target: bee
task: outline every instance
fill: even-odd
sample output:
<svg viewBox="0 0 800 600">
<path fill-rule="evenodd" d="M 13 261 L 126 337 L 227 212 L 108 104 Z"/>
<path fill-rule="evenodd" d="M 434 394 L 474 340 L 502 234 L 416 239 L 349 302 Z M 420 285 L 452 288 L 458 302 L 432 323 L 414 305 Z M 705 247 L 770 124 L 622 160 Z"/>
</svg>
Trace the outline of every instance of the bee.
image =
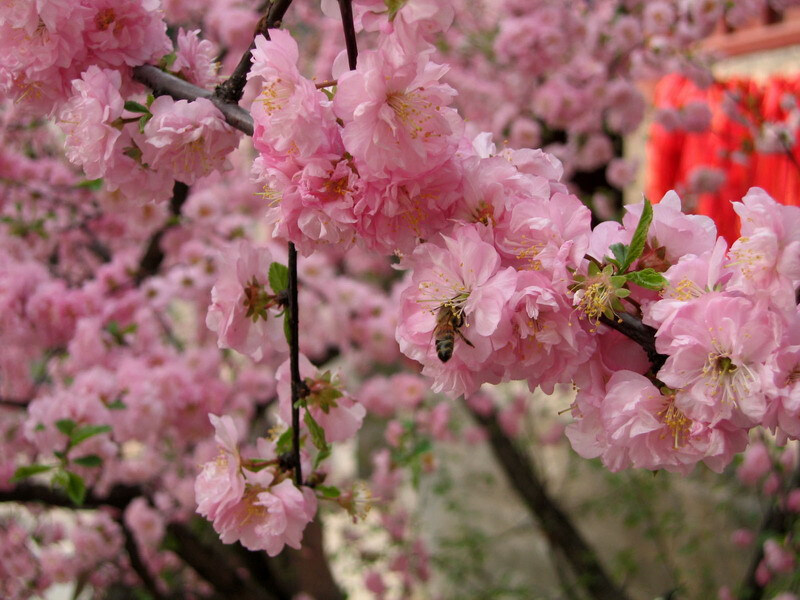
<svg viewBox="0 0 800 600">
<path fill-rule="evenodd" d="M 473 347 L 475 346 L 460 332 L 460 328 L 464 325 L 464 318 L 462 313 L 454 311 L 452 307 L 447 304 L 443 304 L 437 309 L 436 318 L 436 323 L 433 333 L 437 355 L 440 360 L 445 363 L 452 357 L 455 343 L 455 336 L 458 335 L 468 346 Z"/>
</svg>

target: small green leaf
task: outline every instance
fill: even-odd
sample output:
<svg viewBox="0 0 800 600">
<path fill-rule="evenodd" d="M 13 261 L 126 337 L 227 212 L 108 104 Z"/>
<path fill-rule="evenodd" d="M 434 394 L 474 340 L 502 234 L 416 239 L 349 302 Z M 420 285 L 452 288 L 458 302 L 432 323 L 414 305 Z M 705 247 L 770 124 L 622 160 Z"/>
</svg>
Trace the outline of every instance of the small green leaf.
<svg viewBox="0 0 800 600">
<path fill-rule="evenodd" d="M 610 277 L 610 282 L 614 287 L 618 288 L 624 286 L 627 281 L 626 277 L 622 275 L 619 275 Z"/>
<path fill-rule="evenodd" d="M 293 429 L 290 427 L 280 435 L 276 442 L 276 450 L 277 454 L 284 454 L 292 450 L 292 435 Z"/>
<path fill-rule="evenodd" d="M 149 114 L 144 115 L 139 119 L 138 124 L 139 129 L 140 133 L 144 134 L 144 131 L 145 127 L 149 121 L 152 117 L 152 114 L 148 113 Z"/>
<path fill-rule="evenodd" d="M 88 467 L 98 467 L 102 465 L 103 459 L 99 456 L 94 454 L 90 454 L 77 458 L 73 459 L 72 462 L 81 466 Z"/>
<path fill-rule="evenodd" d="M 65 490 L 68 496 L 76 506 L 80 506 L 83 504 L 86 494 L 86 490 L 85 483 L 82 477 L 69 471 L 66 471 L 67 481 L 66 480 Z"/>
<path fill-rule="evenodd" d="M 75 186 L 76 188 L 89 189 L 95 191 L 97 191 L 101 189 L 103 185 L 103 181 L 102 177 L 97 179 L 89 180 L 85 180 L 80 182 Z"/>
<path fill-rule="evenodd" d="M 291 344 L 291 329 L 289 315 L 289 311 L 287 310 L 284 315 L 284 320 L 283 324 L 284 334 L 288 344 Z"/>
<path fill-rule="evenodd" d="M 325 432 L 310 413 L 307 409 L 304 413 L 304 421 L 310 432 L 312 441 L 315 447 L 321 450 L 325 449 L 328 445 L 325 438 Z"/>
<path fill-rule="evenodd" d="M 289 271 L 287 267 L 277 262 L 272 262 L 269 268 L 268 277 L 269 284 L 275 294 L 277 294 L 285 290 L 288 290 L 289 282 Z"/>
<path fill-rule="evenodd" d="M 609 248 L 612 252 L 615 258 L 619 265 L 625 264 L 629 250 L 628 246 L 620 243 L 615 243 L 617 244 L 612 244 Z"/>
<path fill-rule="evenodd" d="M 100 434 L 112 431 L 111 425 L 86 425 L 75 429 L 70 436 L 70 443 L 74 446 L 76 446 L 87 439 Z"/>
<path fill-rule="evenodd" d="M 120 399 L 118 398 L 106 406 L 110 410 L 122 410 L 127 408 L 127 405 Z"/>
<path fill-rule="evenodd" d="M 56 427 L 59 431 L 65 435 L 70 436 L 77 425 L 74 420 L 68 419 L 62 419 L 55 422 Z"/>
<path fill-rule="evenodd" d="M 600 269 L 597 263 L 593 261 L 590 261 L 588 267 L 588 275 L 591 276 L 595 276 L 599 274 L 600 273 Z"/>
<path fill-rule="evenodd" d="M 331 499 L 335 499 L 341 496 L 341 492 L 338 488 L 334 486 L 330 486 L 318 485 L 315 489 L 325 498 Z"/>
<path fill-rule="evenodd" d="M 619 288 L 614 291 L 614 293 L 617 298 L 624 298 L 629 297 L 631 293 L 629 289 L 623 288 Z"/>
<path fill-rule="evenodd" d="M 337 90 L 337 86 L 333 86 L 332 88 L 322 88 L 322 92 L 327 96 L 328 100 L 333 101 Z"/>
<path fill-rule="evenodd" d="M 171 69 L 174 63 L 177 59 L 177 54 L 173 52 L 162 57 L 160 62 L 165 69 Z"/>
<path fill-rule="evenodd" d="M 47 472 L 53 468 L 53 466 L 36 464 L 18 467 L 15 471 L 14 474 L 10 480 L 10 483 L 14 483 L 41 473 Z"/>
<path fill-rule="evenodd" d="M 145 106 L 137 102 L 128 100 L 124 104 L 124 109 L 131 112 L 138 113 L 143 113 L 148 114 L 150 113 L 149 109 Z"/>
<path fill-rule="evenodd" d="M 313 468 L 316 470 L 321 463 L 331 455 L 331 449 L 329 445 L 328 447 L 318 452 L 313 464 Z"/>
<path fill-rule="evenodd" d="M 645 198 L 641 216 L 633 235 L 625 261 L 622 265 L 621 270 L 626 271 L 634 261 L 640 257 L 644 249 L 648 233 L 653 217 L 653 211 L 651 203 Z"/>
<path fill-rule="evenodd" d="M 668 282 L 664 276 L 660 273 L 651 268 L 647 268 L 642 270 L 633 272 L 626 274 L 627 280 L 639 286 L 644 288 L 658 291 L 664 289 Z"/>
</svg>

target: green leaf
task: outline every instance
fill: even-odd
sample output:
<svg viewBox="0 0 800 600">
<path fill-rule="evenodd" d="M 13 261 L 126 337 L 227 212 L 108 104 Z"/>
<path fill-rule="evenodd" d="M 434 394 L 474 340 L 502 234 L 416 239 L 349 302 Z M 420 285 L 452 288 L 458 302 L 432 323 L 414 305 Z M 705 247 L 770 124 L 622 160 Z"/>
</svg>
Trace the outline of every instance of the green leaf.
<svg viewBox="0 0 800 600">
<path fill-rule="evenodd" d="M 148 114 L 150 113 L 149 109 L 145 106 L 137 102 L 128 100 L 124 104 L 124 109 L 131 112 L 138 113 L 143 113 Z"/>
<path fill-rule="evenodd" d="M 89 180 L 85 180 L 80 182 L 75 186 L 76 188 L 89 189 L 95 191 L 97 191 L 101 189 L 103 185 L 103 181 L 102 177 L 97 179 Z"/>
<path fill-rule="evenodd" d="M 66 470 L 66 481 L 65 490 L 68 496 L 76 506 L 80 506 L 83 504 L 86 494 L 86 487 L 83 478 L 76 474 Z"/>
<path fill-rule="evenodd" d="M 332 88 L 322 88 L 322 92 L 327 96 L 328 100 L 333 101 L 337 90 L 337 86 L 333 86 Z"/>
<path fill-rule="evenodd" d="M 118 398 L 106 406 L 110 410 L 122 410 L 127 408 L 127 405 L 120 399 Z"/>
<path fill-rule="evenodd" d="M 174 63 L 177 59 L 177 54 L 173 52 L 162 57 L 161 62 L 166 69 L 171 69 Z"/>
<path fill-rule="evenodd" d="M 94 454 L 90 454 L 72 460 L 72 462 L 81 466 L 88 467 L 98 467 L 102 465 L 103 459 L 99 456 Z"/>
<path fill-rule="evenodd" d="M 292 450 L 292 434 L 293 430 L 290 426 L 287 430 L 280 435 L 276 442 L 276 451 L 279 455 L 284 454 Z"/>
<path fill-rule="evenodd" d="M 70 441 L 73 446 L 76 446 L 87 439 L 100 434 L 112 431 L 111 425 L 86 425 L 75 429 L 70 436 Z"/>
<path fill-rule="evenodd" d="M 334 486 L 329 486 L 319 485 L 315 488 L 324 498 L 335 499 L 341 496 L 341 492 L 338 488 Z"/>
<path fill-rule="evenodd" d="M 318 452 L 313 464 L 313 469 L 316 470 L 321 463 L 331 455 L 331 449 L 329 445 L 328 447 Z"/>
<path fill-rule="evenodd" d="M 645 198 L 641 217 L 632 238 L 625 261 L 620 268 L 622 272 L 626 271 L 634 261 L 640 257 L 644 249 L 648 233 L 653 217 L 653 211 L 651 203 Z"/>
<path fill-rule="evenodd" d="M 70 436 L 77 425 L 74 420 L 68 419 L 62 419 L 55 422 L 56 428 L 62 433 L 68 436 Z"/>
<path fill-rule="evenodd" d="M 268 277 L 269 284 L 275 294 L 277 294 L 285 290 L 288 290 L 289 282 L 289 271 L 287 267 L 277 262 L 272 262 L 269 268 Z"/>
<path fill-rule="evenodd" d="M 52 469 L 54 466 L 35 464 L 18 467 L 9 482 L 14 483 L 38 474 L 46 472 Z"/>
<path fill-rule="evenodd" d="M 138 124 L 139 130 L 141 134 L 144 134 L 144 131 L 145 127 L 149 121 L 152 117 L 152 114 L 148 113 L 148 114 L 142 116 L 139 120 Z"/>
<path fill-rule="evenodd" d="M 290 311 L 286 310 L 284 316 L 284 320 L 283 324 L 284 334 L 288 344 L 291 344 L 291 329 L 289 316 L 289 312 Z"/>
<path fill-rule="evenodd" d="M 328 445 L 325 438 L 325 432 L 313 417 L 307 409 L 304 413 L 304 420 L 309 430 L 314 446 L 320 450 L 326 449 Z"/>
<path fill-rule="evenodd" d="M 628 254 L 629 250 L 629 246 L 619 243 L 615 243 L 617 244 L 612 244 L 609 248 L 612 252 L 619 266 L 625 264 Z"/>
<path fill-rule="evenodd" d="M 627 280 L 639 286 L 644 288 L 658 291 L 663 289 L 667 284 L 668 282 L 664 276 L 660 273 L 651 268 L 647 268 L 642 270 L 633 272 L 626 274 Z"/>
</svg>

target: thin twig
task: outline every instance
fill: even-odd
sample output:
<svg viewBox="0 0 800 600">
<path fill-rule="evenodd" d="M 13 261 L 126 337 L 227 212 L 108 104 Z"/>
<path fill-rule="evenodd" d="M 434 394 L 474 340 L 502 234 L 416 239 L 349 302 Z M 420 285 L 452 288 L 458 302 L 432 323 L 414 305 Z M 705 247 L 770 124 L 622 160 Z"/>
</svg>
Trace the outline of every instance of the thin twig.
<svg viewBox="0 0 800 600">
<path fill-rule="evenodd" d="M 299 487 L 303 482 L 300 454 L 300 426 L 298 401 L 304 396 L 304 385 L 300 375 L 299 364 L 299 313 L 298 290 L 297 253 L 294 243 L 288 242 L 289 295 L 290 347 L 291 391 L 292 409 L 292 445 L 295 481 Z"/>
<path fill-rule="evenodd" d="M 242 97 L 248 74 L 252 65 L 251 53 L 255 46 L 255 37 L 260 34 L 269 39 L 268 29 L 279 27 L 286 12 L 293 0 L 278 0 L 272 4 L 268 13 L 261 17 L 256 27 L 252 41 L 246 52 L 242 56 L 239 62 L 228 79 L 219 85 L 213 93 L 214 97 L 227 104 L 238 104 Z"/>
<path fill-rule="evenodd" d="M 160 592 L 154 579 L 147 566 L 144 562 L 140 554 L 137 543 L 131 531 L 125 523 L 124 518 L 120 517 L 117 521 L 123 533 L 125 540 L 125 549 L 128 555 L 131 566 L 138 576 L 151 596 L 156 600 L 165 600 L 166 597 Z"/>
<path fill-rule="evenodd" d="M 356 69 L 358 53 L 352 6 L 352 0 L 338 0 L 341 14 L 344 33 L 348 59 L 349 67 L 352 71 Z"/>
<path fill-rule="evenodd" d="M 165 256 L 161 246 L 161 241 L 164 235 L 171 229 L 176 226 L 176 218 L 180 216 L 182 208 L 188 196 L 189 188 L 186 184 L 176 181 L 173 188 L 173 195 L 170 201 L 170 219 L 150 237 L 147 247 L 140 260 L 138 272 L 135 277 L 135 281 L 138 286 L 144 280 L 156 274 L 160 268 Z"/>
</svg>

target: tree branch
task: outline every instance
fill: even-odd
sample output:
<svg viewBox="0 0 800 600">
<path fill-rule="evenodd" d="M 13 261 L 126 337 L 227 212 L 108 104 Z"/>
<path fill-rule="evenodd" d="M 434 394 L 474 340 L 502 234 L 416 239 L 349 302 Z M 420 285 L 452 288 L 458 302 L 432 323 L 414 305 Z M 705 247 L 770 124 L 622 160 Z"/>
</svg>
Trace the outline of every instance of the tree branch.
<svg viewBox="0 0 800 600">
<path fill-rule="evenodd" d="M 176 218 L 180 216 L 182 207 L 188 196 L 189 188 L 186 184 L 175 181 L 173 189 L 173 195 L 170 201 L 170 213 L 172 218 L 154 233 L 149 240 L 148 245 L 140 261 L 139 268 L 135 278 L 135 282 L 137 286 L 144 280 L 156 274 L 160 268 L 165 256 L 161 246 L 161 241 L 166 232 L 177 225 Z"/>
<path fill-rule="evenodd" d="M 300 426 L 298 401 L 305 396 L 305 386 L 301 378 L 299 368 L 299 312 L 298 289 L 297 252 L 294 243 L 288 242 L 289 293 L 290 349 L 291 392 L 292 408 L 292 436 L 293 464 L 296 484 L 300 486 L 303 482 L 300 452 Z"/>
<path fill-rule="evenodd" d="M 358 53 L 352 6 L 352 0 L 338 0 L 342 20 L 349 66 L 350 70 L 356 70 L 357 58 Z"/>
<path fill-rule="evenodd" d="M 169 95 L 176 99 L 195 100 L 199 98 L 206 98 L 213 102 L 222 113 L 228 124 L 248 135 L 252 136 L 254 131 L 253 120 L 248 111 L 236 104 L 226 102 L 208 90 L 201 88 L 172 75 L 152 65 L 143 65 L 133 68 L 133 79 L 151 88 L 156 95 Z"/>
<path fill-rule="evenodd" d="M 505 472 L 509 482 L 537 521 L 550 545 L 562 553 L 574 571 L 577 582 L 593 600 L 627 600 L 628 596 L 617 586 L 606 572 L 597 555 L 588 544 L 569 518 L 548 495 L 544 484 L 539 478 L 530 461 L 503 432 L 494 413 L 487 416 L 475 411 L 467 405 L 472 415 L 487 431 L 492 451 Z"/>
<path fill-rule="evenodd" d="M 173 522 L 167 525 L 167 531 L 173 538 L 177 545 L 174 551 L 179 557 L 224 596 L 225 600 L 287 600 L 290 596 L 275 596 L 271 590 L 261 587 L 252 579 L 239 577 L 237 565 L 232 564 L 225 554 L 204 543 L 182 523 Z M 76 508 L 73 502 L 63 493 L 46 485 L 29 482 L 23 482 L 11 489 L 0 489 L 0 502 L 33 503 L 54 507 Z M 107 496 L 99 497 L 89 489 L 81 509 L 94 509 L 104 507 L 111 507 L 123 511 L 136 497 L 147 496 L 142 489 L 134 486 L 115 485 Z M 132 566 L 141 577 L 139 571 L 132 557 Z M 126 549 L 129 550 L 127 537 L 126 533 Z"/>
<path fill-rule="evenodd" d="M 238 104 L 242 97 L 248 74 L 252 65 L 251 53 L 255 46 L 255 37 L 260 34 L 269 39 L 268 29 L 279 27 L 284 16 L 292 0 L 278 0 L 273 3 L 269 12 L 259 20 L 251 43 L 228 79 L 216 87 L 213 96 L 225 104 Z"/>
<path fill-rule="evenodd" d="M 655 344 L 655 339 L 656 329 L 644 324 L 640 319 L 628 313 L 620 313 L 616 319 L 610 319 L 604 316 L 600 316 L 600 321 L 605 325 L 621 333 L 641 346 L 647 354 L 648 358 L 652 364 L 654 373 L 661 369 L 668 357 L 657 352 Z"/>
<path fill-rule="evenodd" d="M 125 523 L 124 518 L 120 517 L 117 521 L 124 535 L 125 541 L 125 549 L 128 555 L 132 568 L 137 574 L 150 595 L 156 600 L 165 600 L 165 596 L 160 592 L 148 568 L 142 559 L 135 539 L 132 533 Z"/>
</svg>

